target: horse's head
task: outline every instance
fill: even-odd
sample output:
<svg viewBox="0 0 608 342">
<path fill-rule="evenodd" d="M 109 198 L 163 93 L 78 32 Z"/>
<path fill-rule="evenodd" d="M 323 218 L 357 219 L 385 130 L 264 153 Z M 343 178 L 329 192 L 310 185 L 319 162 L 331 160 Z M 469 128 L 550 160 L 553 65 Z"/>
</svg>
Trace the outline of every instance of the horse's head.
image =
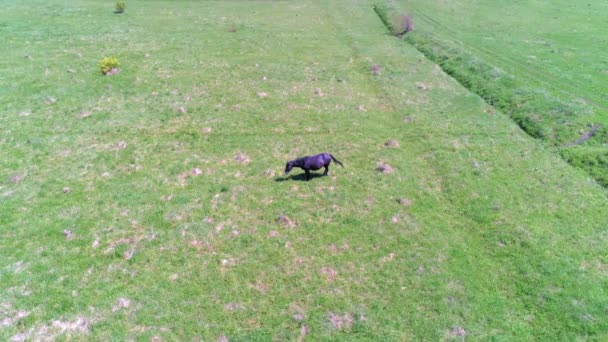
<svg viewBox="0 0 608 342">
<path fill-rule="evenodd" d="M 287 174 L 291 171 L 293 167 L 293 163 L 292 162 L 288 162 L 286 163 L 285 174 Z"/>
</svg>

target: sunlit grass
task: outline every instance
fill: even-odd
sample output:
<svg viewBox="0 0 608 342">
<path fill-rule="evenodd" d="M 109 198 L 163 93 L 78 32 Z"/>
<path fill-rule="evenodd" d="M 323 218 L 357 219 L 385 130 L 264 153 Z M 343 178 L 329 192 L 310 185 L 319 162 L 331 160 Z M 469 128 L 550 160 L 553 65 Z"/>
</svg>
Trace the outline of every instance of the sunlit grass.
<svg viewBox="0 0 608 342">
<path fill-rule="evenodd" d="M 0 138 L 0 323 L 0 339 L 78 338 L 83 339 L 243 340 L 358 340 L 525 339 L 605 338 L 606 277 L 605 262 L 606 193 L 596 183 L 527 136 L 505 116 L 492 114 L 492 108 L 457 84 L 415 50 L 389 36 L 368 2 L 128 2 L 125 14 L 113 14 L 113 3 L 48 1 L 25 4 L 6 3 L 0 10 L 7 54 L 0 57 L 2 84 Z M 330 152 L 345 164 L 345 168 L 332 167 L 330 175 L 305 182 L 297 175 L 283 176 L 284 161 L 317 152 Z M 101 76 L 96 62 L 109 54 L 120 59 L 120 74 Z M 393 173 L 379 173 L 377 163 L 391 165 Z M 374 76 L 371 66 L 380 65 L 382 71 Z M 384 146 L 392 138 L 400 147 Z"/>
</svg>

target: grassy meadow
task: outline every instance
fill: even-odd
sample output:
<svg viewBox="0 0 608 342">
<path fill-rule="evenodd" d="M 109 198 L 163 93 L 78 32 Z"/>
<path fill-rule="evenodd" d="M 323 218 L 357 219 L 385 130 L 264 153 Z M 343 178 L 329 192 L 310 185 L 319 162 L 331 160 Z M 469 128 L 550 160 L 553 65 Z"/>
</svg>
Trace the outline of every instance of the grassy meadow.
<svg viewBox="0 0 608 342">
<path fill-rule="evenodd" d="M 5 45 L 0 64 L 0 340 L 200 340 L 204 341 L 361 340 L 600 340 L 608 338 L 607 191 L 585 172 L 566 163 L 555 149 L 529 136 L 514 122 L 454 80 L 412 46 L 389 35 L 368 1 L 128 1 L 124 14 L 113 14 L 113 3 L 90 0 L 21 2 L 0 0 L 0 32 Z M 344 163 L 344 169 L 332 164 L 329 176 L 304 181 L 299 170 L 283 175 L 284 162 L 295 157 L 328 151 Z M 102 76 L 96 63 L 108 55 L 120 59 L 119 74 Z"/>
<path fill-rule="evenodd" d="M 553 1 L 473 1 L 469 0 L 449 1 L 395 0 L 378 4 L 386 10 L 389 22 L 395 14 L 404 13 L 412 15 L 416 30 L 404 38 L 416 47 L 464 85 L 501 111 L 509 115 L 528 133 L 556 147 L 562 156 L 573 165 L 584 169 L 604 186 L 608 186 L 608 84 L 605 80 L 608 73 L 608 51 L 604 48 L 606 40 L 604 32 L 608 7 L 605 1 L 572 2 L 563 0 Z"/>
</svg>

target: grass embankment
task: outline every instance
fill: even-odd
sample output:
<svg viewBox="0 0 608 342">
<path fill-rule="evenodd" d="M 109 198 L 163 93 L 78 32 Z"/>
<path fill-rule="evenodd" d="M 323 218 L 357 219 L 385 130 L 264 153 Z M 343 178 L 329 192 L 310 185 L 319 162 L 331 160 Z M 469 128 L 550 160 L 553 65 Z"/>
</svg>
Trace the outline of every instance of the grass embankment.
<svg viewBox="0 0 608 342">
<path fill-rule="evenodd" d="M 391 2 L 377 5 L 377 12 L 388 27 L 394 26 L 393 17 L 400 12 L 406 12 L 415 17 L 416 31 L 406 35 L 405 39 L 466 87 L 480 96 L 487 102 L 512 118 L 530 135 L 556 147 L 564 158 L 573 165 L 583 168 L 604 186 L 608 186 L 608 97 L 608 87 L 604 81 L 608 69 L 604 62 L 608 55 L 596 42 L 604 40 L 604 17 L 600 15 L 604 2 L 600 1 L 583 2 L 543 3 L 529 1 L 506 4 L 494 1 L 475 2 L 464 0 L 448 4 L 430 1 Z"/>
<path fill-rule="evenodd" d="M 0 340 L 28 338 L 214 340 L 224 336 L 231 340 L 438 340 L 443 339 L 566 340 L 607 337 L 606 191 L 522 132 L 510 119 L 491 113 L 492 108 L 452 80 L 413 48 L 388 36 L 367 1 L 270 2 L 131 1 L 122 15 L 113 14 L 113 5 L 96 1 L 11 2 L 0 7 L 5 50 L 0 59 L 2 80 L 0 150 Z M 281 174 L 285 161 L 301 155 L 328 150 L 347 165 L 310 182 Z M 101 76 L 96 62 L 111 54 L 121 61 L 119 74 Z M 389 163 L 394 172 L 383 175 L 376 170 L 377 162 Z M 385 148 L 388 139 L 398 140 L 400 147 Z"/>
</svg>

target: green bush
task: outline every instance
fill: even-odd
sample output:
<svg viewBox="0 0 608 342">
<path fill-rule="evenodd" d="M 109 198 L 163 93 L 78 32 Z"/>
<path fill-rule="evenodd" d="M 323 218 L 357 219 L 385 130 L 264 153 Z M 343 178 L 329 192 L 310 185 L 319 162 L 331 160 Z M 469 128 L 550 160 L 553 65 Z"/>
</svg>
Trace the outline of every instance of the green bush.
<svg viewBox="0 0 608 342">
<path fill-rule="evenodd" d="M 608 187 L 608 151 L 601 146 L 579 146 L 575 147 L 562 149 L 560 152 L 563 158 L 567 160 L 570 164 L 585 170 L 601 184 L 605 187 Z"/>
<path fill-rule="evenodd" d="M 118 59 L 116 57 L 110 56 L 108 57 L 104 57 L 99 63 L 100 71 L 105 75 L 111 74 L 116 72 L 117 68 L 120 64 Z"/>
<path fill-rule="evenodd" d="M 118 13 L 123 13 L 126 8 L 126 4 L 123 2 L 116 2 L 115 7 L 116 8 L 115 12 Z"/>
</svg>

